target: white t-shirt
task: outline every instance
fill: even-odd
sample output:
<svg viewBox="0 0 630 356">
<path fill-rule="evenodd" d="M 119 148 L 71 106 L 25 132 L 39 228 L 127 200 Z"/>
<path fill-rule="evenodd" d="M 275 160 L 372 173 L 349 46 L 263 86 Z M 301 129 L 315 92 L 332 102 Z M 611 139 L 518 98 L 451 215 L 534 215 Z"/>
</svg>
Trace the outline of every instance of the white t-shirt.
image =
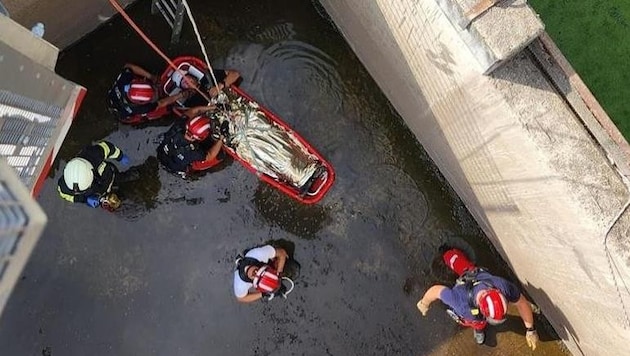
<svg viewBox="0 0 630 356">
<path fill-rule="evenodd" d="M 265 246 L 254 248 L 248 251 L 245 255 L 245 257 L 253 258 L 261 262 L 267 263 L 275 257 L 276 253 L 275 248 L 270 245 L 265 245 Z M 253 283 L 246 282 L 241 279 L 237 269 L 234 273 L 234 293 L 236 297 L 240 298 L 244 297 L 248 294 L 249 290 L 253 285 Z"/>
</svg>

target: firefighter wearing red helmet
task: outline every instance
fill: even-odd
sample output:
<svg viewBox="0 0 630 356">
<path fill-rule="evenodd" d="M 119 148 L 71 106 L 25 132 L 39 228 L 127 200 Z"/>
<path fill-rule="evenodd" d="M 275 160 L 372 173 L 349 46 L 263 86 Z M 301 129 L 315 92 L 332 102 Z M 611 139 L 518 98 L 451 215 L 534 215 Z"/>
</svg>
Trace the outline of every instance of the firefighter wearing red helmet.
<svg viewBox="0 0 630 356">
<path fill-rule="evenodd" d="M 278 295 L 283 295 L 282 276 L 283 271 L 288 258 L 288 254 L 284 248 L 267 245 L 263 245 L 249 250 L 237 259 L 236 264 L 236 269 L 234 273 L 234 294 L 239 302 L 248 303 L 256 301 L 261 299 L 268 300 Z"/>
<path fill-rule="evenodd" d="M 475 266 L 461 250 L 442 246 L 441 250 L 443 259 L 447 266 L 459 275 L 457 282 L 452 288 L 442 285 L 434 285 L 427 290 L 416 306 L 425 317 L 432 302 L 438 299 L 448 306 L 447 313 L 459 324 L 473 329 L 474 339 L 477 344 L 483 344 L 485 340 L 485 329 L 487 324 L 496 325 L 505 321 L 508 313 L 508 307 L 511 302 L 515 305 L 526 329 L 526 341 L 529 347 L 535 349 L 539 340 L 534 325 L 533 311 L 530 303 L 515 284 L 503 278 L 492 275 L 483 269 Z"/>
<path fill-rule="evenodd" d="M 164 135 L 163 139 L 157 150 L 157 157 L 161 164 L 170 172 L 181 176 L 185 178 L 193 171 L 212 167 L 223 159 L 225 154 L 222 150 L 223 138 L 207 114 L 208 112 L 216 109 L 215 105 L 193 107 L 184 112 L 181 120 L 176 121 Z"/>
<path fill-rule="evenodd" d="M 156 118 L 168 114 L 171 106 L 179 100 L 185 99 L 194 93 L 191 91 L 184 91 L 180 92 L 176 95 L 160 98 L 157 86 L 158 77 L 150 73 L 138 65 L 127 63 L 108 92 L 107 97 L 108 109 L 117 116 L 120 121 L 124 123 L 141 122 L 140 118 L 145 117 L 146 120 L 150 116 Z"/>
</svg>

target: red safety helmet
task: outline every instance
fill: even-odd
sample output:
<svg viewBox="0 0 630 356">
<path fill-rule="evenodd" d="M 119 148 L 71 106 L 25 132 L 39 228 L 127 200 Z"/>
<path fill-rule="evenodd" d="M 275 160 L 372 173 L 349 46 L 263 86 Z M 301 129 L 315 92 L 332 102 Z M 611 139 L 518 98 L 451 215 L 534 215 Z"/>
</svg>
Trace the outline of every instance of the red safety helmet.
<svg viewBox="0 0 630 356">
<path fill-rule="evenodd" d="M 201 141 L 205 140 L 210 134 L 212 129 L 210 119 L 204 116 L 197 116 L 187 121 L 186 125 L 186 129 L 189 136 L 196 140 Z"/>
<path fill-rule="evenodd" d="M 268 265 L 266 265 L 259 268 L 253 281 L 253 286 L 259 291 L 263 293 L 272 293 L 279 289 L 281 285 L 281 279 L 278 275 L 277 271 Z"/>
<path fill-rule="evenodd" d="M 136 104 L 144 104 L 149 103 L 155 100 L 157 96 L 155 88 L 149 82 L 142 80 L 137 79 L 132 81 L 128 90 L 127 94 L 130 101 Z"/>
<path fill-rule="evenodd" d="M 498 324 L 504 322 L 507 315 L 508 304 L 504 295 L 496 288 L 491 288 L 481 292 L 478 305 L 481 313 L 490 324 Z"/>
</svg>

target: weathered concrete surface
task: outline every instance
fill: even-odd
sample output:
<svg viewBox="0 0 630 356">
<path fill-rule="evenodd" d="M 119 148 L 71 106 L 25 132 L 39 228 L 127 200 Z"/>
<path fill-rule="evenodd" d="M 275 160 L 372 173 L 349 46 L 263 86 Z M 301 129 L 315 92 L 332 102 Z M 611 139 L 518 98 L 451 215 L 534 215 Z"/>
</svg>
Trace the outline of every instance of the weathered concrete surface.
<svg viewBox="0 0 630 356">
<path fill-rule="evenodd" d="M 6 16 L 0 16 L 0 42 L 4 43 L 35 62 L 40 64 L 53 71 L 58 57 L 58 49 L 46 41 L 36 37 L 27 29 Z"/>
<path fill-rule="evenodd" d="M 384 0 L 369 2 L 358 0 L 334 1 L 324 0 L 323 4 L 354 50 L 487 234 L 512 267 L 573 353 L 590 355 L 615 354 L 627 349 L 630 297 L 625 285 L 629 279 L 628 214 L 622 211 L 629 197 L 627 188 L 602 148 L 549 82 L 530 56 L 523 54 L 488 77 L 482 75 L 482 70 L 436 2 L 431 0 L 393 2 Z M 621 213 L 621 219 L 614 226 L 609 237 L 606 233 Z"/>
<path fill-rule="evenodd" d="M 57 47 L 62 49 L 73 43 L 109 19 L 115 12 L 108 0 L 87 0 L 77 1 L 49 0 L 45 1 L 37 0 L 5 0 L 3 3 L 13 19 L 29 30 L 37 21 L 45 24 L 45 39 Z M 127 6 L 136 0 L 119 0 L 120 6 Z"/>
<path fill-rule="evenodd" d="M 533 10 L 528 6 L 526 0 L 435 0 L 456 29 L 462 41 L 466 44 L 477 60 L 485 73 L 489 73 L 514 56 L 543 32 L 544 26 Z"/>
</svg>

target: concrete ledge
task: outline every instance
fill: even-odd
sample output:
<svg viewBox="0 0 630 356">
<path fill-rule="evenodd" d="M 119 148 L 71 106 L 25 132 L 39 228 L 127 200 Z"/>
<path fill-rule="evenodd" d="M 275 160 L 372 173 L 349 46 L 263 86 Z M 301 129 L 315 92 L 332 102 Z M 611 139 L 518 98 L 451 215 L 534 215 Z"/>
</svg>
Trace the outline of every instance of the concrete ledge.
<svg viewBox="0 0 630 356">
<path fill-rule="evenodd" d="M 67 1 L 61 0 L 2 0 L 14 20 L 29 29 L 37 22 L 43 22 L 46 28 L 44 39 L 62 49 L 70 45 L 96 28 L 103 23 L 107 21 L 114 15 L 115 11 L 108 1 L 98 0 L 71 0 Z M 136 0 L 118 0 L 122 7 L 126 7 Z M 145 6 L 151 6 L 148 2 Z"/>
<path fill-rule="evenodd" d="M 585 84 L 546 32 L 542 33 L 538 41 L 534 41 L 529 48 L 559 90 L 564 96 L 569 104 L 613 161 L 624 176 L 630 176 L 630 145 L 620 132 Z"/>
<path fill-rule="evenodd" d="M 498 67 L 506 60 L 512 57 L 523 49 L 543 32 L 544 26 L 538 17 L 525 0 L 435 0 L 457 30 L 462 39 L 474 55 L 486 74 L 491 72 Z"/>
<path fill-rule="evenodd" d="M 58 56 L 59 50 L 48 42 L 34 36 L 29 29 L 25 28 L 16 22 L 6 16 L 0 15 L 0 41 L 37 63 L 51 70 L 54 70 Z"/>
</svg>

